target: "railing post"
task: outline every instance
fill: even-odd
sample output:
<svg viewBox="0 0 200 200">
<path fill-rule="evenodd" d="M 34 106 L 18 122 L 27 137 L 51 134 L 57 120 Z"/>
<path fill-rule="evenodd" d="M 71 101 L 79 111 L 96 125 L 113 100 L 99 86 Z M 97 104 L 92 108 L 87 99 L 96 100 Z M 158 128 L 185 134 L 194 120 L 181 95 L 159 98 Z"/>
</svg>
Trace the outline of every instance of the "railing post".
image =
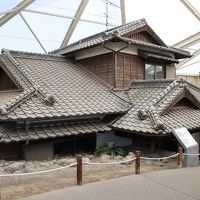
<svg viewBox="0 0 200 200">
<path fill-rule="evenodd" d="M 183 151 L 182 147 L 179 147 L 178 150 L 178 154 L 179 152 L 178 157 L 178 168 L 182 168 L 183 166 Z"/>
<path fill-rule="evenodd" d="M 135 154 L 136 158 L 135 163 L 135 174 L 140 174 L 140 151 L 136 151 Z"/>
<path fill-rule="evenodd" d="M 77 156 L 77 185 L 80 186 L 82 185 L 82 156 L 83 155 L 79 154 Z"/>
</svg>

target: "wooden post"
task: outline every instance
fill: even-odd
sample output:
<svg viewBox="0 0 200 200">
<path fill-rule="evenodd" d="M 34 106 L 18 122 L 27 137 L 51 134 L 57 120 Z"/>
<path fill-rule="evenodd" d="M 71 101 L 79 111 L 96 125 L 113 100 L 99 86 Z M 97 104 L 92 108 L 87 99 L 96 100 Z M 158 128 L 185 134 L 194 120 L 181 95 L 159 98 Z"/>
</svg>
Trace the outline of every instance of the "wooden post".
<svg viewBox="0 0 200 200">
<path fill-rule="evenodd" d="M 83 155 L 79 154 L 77 156 L 77 185 L 80 186 L 82 185 L 82 156 Z"/>
<path fill-rule="evenodd" d="M 140 151 L 136 151 L 135 153 L 136 157 L 135 164 L 135 174 L 140 174 Z"/>
<path fill-rule="evenodd" d="M 183 166 L 183 151 L 182 147 L 179 147 L 178 150 L 178 154 L 179 152 L 178 157 L 178 168 L 182 168 Z"/>
<path fill-rule="evenodd" d="M 151 138 L 150 145 L 150 149 L 151 153 L 155 153 L 156 144 L 155 139 L 156 138 Z"/>
</svg>

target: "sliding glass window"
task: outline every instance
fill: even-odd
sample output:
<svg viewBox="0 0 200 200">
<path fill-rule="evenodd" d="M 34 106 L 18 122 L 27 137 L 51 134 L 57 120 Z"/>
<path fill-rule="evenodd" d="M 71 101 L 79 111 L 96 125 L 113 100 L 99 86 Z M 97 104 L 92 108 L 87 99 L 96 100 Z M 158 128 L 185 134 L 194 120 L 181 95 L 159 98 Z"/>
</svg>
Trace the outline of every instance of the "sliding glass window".
<svg viewBox="0 0 200 200">
<path fill-rule="evenodd" d="M 164 66 L 158 65 L 149 64 L 145 64 L 145 80 L 149 80 L 160 79 L 164 79 L 165 77 Z"/>
</svg>

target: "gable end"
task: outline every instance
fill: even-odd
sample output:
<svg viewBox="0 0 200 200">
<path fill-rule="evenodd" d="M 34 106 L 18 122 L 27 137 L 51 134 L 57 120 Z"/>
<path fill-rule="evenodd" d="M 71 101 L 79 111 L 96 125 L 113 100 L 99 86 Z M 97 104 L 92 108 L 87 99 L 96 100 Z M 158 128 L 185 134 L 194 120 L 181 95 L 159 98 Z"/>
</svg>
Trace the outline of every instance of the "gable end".
<svg viewBox="0 0 200 200">
<path fill-rule="evenodd" d="M 167 46 L 161 39 L 152 29 L 150 26 L 146 25 L 147 26 L 142 27 L 128 33 L 127 33 L 124 35 L 123 36 L 128 38 L 141 41 L 154 44 L 167 47 Z"/>
<path fill-rule="evenodd" d="M 182 100 L 184 99 L 184 98 L 188 100 L 196 107 L 200 109 L 200 102 L 186 89 L 184 89 L 184 90 L 178 97 L 174 99 L 172 103 L 164 109 L 161 113 L 161 115 L 165 115 L 168 112 L 174 107 Z"/>
</svg>

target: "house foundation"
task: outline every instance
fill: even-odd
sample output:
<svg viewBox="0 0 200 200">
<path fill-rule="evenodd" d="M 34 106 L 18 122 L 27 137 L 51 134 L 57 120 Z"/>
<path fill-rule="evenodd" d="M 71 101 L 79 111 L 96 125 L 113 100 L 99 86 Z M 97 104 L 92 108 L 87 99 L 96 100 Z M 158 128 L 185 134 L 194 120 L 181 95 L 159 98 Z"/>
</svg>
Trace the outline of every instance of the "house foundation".
<svg viewBox="0 0 200 200">
<path fill-rule="evenodd" d="M 39 144 L 32 144 L 24 145 L 23 148 L 23 158 L 28 161 L 32 161 L 36 160 L 40 161 L 44 160 L 48 160 L 53 159 L 54 154 L 53 149 L 53 144 L 51 143 L 43 143 Z"/>
</svg>

